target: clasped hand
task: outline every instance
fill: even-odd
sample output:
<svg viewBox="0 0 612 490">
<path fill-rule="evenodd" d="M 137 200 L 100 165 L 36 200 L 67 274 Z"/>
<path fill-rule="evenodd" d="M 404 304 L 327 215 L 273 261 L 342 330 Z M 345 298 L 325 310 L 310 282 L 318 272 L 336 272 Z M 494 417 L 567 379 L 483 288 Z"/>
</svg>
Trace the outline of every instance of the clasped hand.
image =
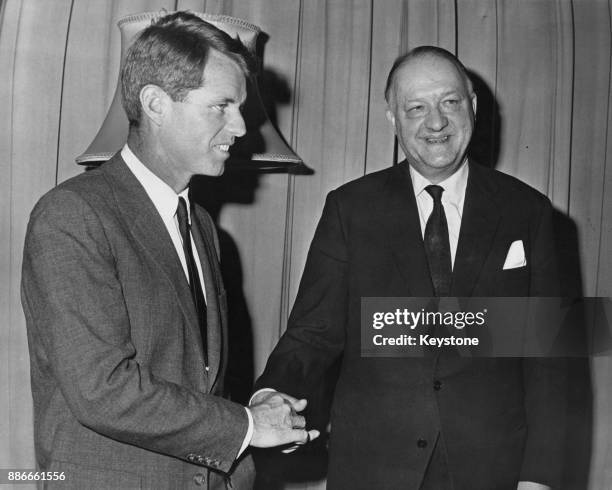
<svg viewBox="0 0 612 490">
<path fill-rule="evenodd" d="M 305 417 L 298 414 L 306 408 L 307 403 L 305 399 L 297 399 L 288 395 L 274 391 L 265 391 L 254 396 L 249 407 L 253 417 L 254 427 L 251 445 L 262 448 L 293 444 L 294 445 L 285 452 L 289 452 L 297 447 L 317 438 L 320 433 L 316 430 L 306 431 Z"/>
</svg>

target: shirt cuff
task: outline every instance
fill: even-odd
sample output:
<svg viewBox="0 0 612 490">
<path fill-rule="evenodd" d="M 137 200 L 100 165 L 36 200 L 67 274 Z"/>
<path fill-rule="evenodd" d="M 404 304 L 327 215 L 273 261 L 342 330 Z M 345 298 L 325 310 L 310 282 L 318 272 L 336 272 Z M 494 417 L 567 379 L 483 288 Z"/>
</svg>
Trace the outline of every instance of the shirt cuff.
<svg viewBox="0 0 612 490">
<path fill-rule="evenodd" d="M 238 458 L 250 444 L 253 435 L 254 429 L 254 424 L 253 417 L 249 409 L 246 406 L 245 408 L 248 418 L 248 429 L 245 438 L 237 456 Z M 251 403 L 253 398 L 259 393 L 268 391 L 273 392 L 277 390 L 269 388 L 262 388 L 254 393 L 249 400 L 249 406 Z"/>
<path fill-rule="evenodd" d="M 248 429 L 240 449 L 238 453 L 237 458 L 241 456 L 241 455 L 246 449 L 249 445 L 251 441 L 253 435 L 254 429 L 254 424 L 253 417 L 249 409 L 246 406 L 245 408 L 248 418 Z"/>
<path fill-rule="evenodd" d="M 258 390 L 250 397 L 249 402 L 249 406 L 251 405 L 254 397 L 260 393 L 265 392 L 274 392 L 277 390 L 270 388 L 262 388 Z"/>
</svg>

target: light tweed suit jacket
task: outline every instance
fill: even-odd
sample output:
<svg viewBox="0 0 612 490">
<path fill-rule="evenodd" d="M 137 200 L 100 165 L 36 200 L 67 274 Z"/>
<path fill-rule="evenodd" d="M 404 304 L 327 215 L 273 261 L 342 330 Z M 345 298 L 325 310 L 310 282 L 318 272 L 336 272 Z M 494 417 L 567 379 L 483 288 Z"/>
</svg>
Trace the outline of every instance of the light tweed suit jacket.
<svg viewBox="0 0 612 490">
<path fill-rule="evenodd" d="M 207 488 L 224 488 L 230 480 L 234 488 L 250 488 L 253 474 L 250 457 L 235 460 L 249 423 L 244 408 L 223 398 L 223 378 L 227 355 L 226 301 L 217 258 L 217 239 L 212 220 L 204 210 L 196 206 L 195 216 L 202 234 L 194 236 L 206 285 L 208 309 L 208 338 L 210 371 L 206 373 L 196 314 L 182 266 L 162 220 L 143 188 L 118 154 L 100 168 L 75 177 L 53 189 L 41 199 L 32 212 L 25 243 L 22 283 L 22 300 L 27 322 L 34 410 L 36 456 L 41 470 L 65 472 L 62 488 Z"/>
</svg>

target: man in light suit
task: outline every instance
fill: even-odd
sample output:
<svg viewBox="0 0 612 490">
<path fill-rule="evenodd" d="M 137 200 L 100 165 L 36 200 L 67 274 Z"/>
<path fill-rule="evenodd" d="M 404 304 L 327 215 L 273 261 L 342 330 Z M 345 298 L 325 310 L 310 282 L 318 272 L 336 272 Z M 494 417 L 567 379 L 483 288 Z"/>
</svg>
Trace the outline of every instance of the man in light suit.
<svg viewBox="0 0 612 490">
<path fill-rule="evenodd" d="M 459 297 L 556 296 L 556 275 L 550 204 L 547 198 L 518 180 L 467 160 L 466 153 L 473 131 L 477 100 L 464 67 L 454 55 L 440 48 L 424 46 L 399 58 L 391 69 L 385 93 L 388 104 L 387 115 L 407 159 L 398 165 L 360 178 L 330 193 L 310 248 L 296 301 L 289 319 L 288 328 L 271 355 L 252 401 L 260 401 L 277 390 L 300 397 L 311 396 L 332 362 L 342 357 L 332 408 L 327 489 L 483 490 L 542 489 L 556 486 L 561 469 L 565 403 L 565 363 L 551 359 L 489 358 L 471 359 L 445 352 L 414 358 L 370 358 L 360 356 L 361 299 L 365 297 Z"/>
<path fill-rule="evenodd" d="M 196 16 L 181 12 L 165 16 L 143 31 L 129 49 L 121 75 L 123 103 L 131 125 L 127 144 L 107 164 L 59 185 L 43 197 L 32 212 L 25 244 L 22 286 L 22 299 L 27 322 L 34 407 L 36 455 L 40 470 L 61 473 L 64 479 L 46 484 L 67 488 L 252 488 L 252 462 L 245 450 L 248 445 L 267 447 L 316 437 L 316 432 L 306 433 L 300 412 L 307 402 L 280 395 L 248 409 L 223 398 L 223 377 L 227 359 L 226 302 L 219 268 L 217 237 L 211 219 L 202 208 L 190 204 L 187 187 L 193 174 L 221 175 L 230 145 L 246 131 L 240 109 L 246 98 L 246 79 L 249 75 L 249 56 L 241 43 Z"/>
</svg>

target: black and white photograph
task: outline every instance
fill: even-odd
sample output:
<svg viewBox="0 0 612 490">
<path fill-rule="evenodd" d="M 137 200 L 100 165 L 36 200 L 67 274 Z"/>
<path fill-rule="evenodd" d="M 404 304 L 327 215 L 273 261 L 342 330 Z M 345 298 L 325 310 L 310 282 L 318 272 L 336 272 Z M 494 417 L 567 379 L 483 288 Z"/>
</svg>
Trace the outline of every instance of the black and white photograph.
<svg viewBox="0 0 612 490">
<path fill-rule="evenodd" d="M 395 490 L 612 490 L 612 0 L 0 0 L 0 487 L 22 489 Z"/>
</svg>

